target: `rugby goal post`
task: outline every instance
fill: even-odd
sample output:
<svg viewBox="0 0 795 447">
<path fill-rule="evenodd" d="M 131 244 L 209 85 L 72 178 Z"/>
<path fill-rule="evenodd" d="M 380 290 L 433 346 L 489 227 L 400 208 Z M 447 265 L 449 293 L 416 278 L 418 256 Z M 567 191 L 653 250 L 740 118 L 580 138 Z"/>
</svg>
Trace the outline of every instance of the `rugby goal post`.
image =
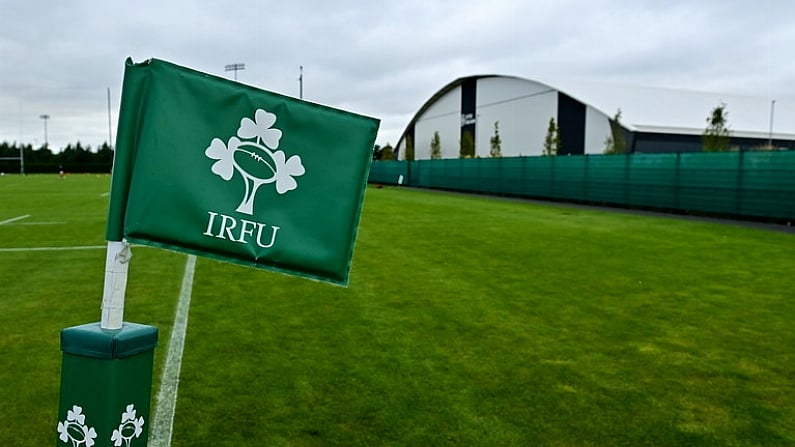
<svg viewBox="0 0 795 447">
<path fill-rule="evenodd" d="M 23 147 L 20 147 L 19 154 L 19 156 L 15 157 L 0 157 L 0 161 L 5 160 L 19 160 L 20 164 L 20 174 L 23 175 L 25 174 L 24 169 L 24 158 Z"/>
</svg>

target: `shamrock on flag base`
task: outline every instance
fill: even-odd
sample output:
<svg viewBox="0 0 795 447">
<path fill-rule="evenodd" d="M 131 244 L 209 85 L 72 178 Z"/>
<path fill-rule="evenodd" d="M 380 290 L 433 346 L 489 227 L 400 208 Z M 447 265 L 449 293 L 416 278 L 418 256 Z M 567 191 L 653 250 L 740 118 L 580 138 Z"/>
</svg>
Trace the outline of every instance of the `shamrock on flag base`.
<svg viewBox="0 0 795 447">
<path fill-rule="evenodd" d="M 160 247 L 347 286 L 354 245 L 379 120 L 279 95 L 155 59 L 136 64 L 127 59 L 117 133 L 107 231 L 108 247 L 101 322 L 62 330 L 63 359 L 58 431 L 58 445 L 84 446 L 103 445 L 142 447 L 147 445 L 153 351 L 157 341 L 157 328 L 122 321 L 131 243 Z"/>
</svg>

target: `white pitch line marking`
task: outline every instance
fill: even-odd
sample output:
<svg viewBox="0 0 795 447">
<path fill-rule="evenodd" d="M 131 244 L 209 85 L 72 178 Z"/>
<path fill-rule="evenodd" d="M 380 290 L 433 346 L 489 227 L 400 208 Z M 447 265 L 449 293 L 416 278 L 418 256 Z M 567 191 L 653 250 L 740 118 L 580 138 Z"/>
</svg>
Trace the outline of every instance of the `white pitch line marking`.
<svg viewBox="0 0 795 447">
<path fill-rule="evenodd" d="M 152 447 L 170 447 L 173 427 L 180 371 L 186 333 L 196 259 L 195 255 L 189 255 L 187 259 L 171 336 L 166 357 L 160 388 L 158 393 L 150 440 Z"/>
<path fill-rule="evenodd" d="M 44 221 L 40 222 L 22 222 L 17 225 L 24 225 L 28 226 L 35 225 L 53 225 L 66 224 L 66 222 L 52 221 Z"/>
<path fill-rule="evenodd" d="M 108 192 L 104 192 L 106 193 L 103 193 L 99 196 L 104 197 L 108 196 L 111 194 Z"/>
<path fill-rule="evenodd" d="M 30 215 L 22 215 L 24 216 L 20 216 L 2 221 L 0 221 L 0 225 L 2 225 L 6 224 L 20 220 L 25 219 L 30 217 Z"/>
<path fill-rule="evenodd" d="M 7 248 L 0 248 L 0 253 L 5 252 L 25 252 L 48 251 L 61 251 L 84 250 L 103 249 L 108 248 L 104 245 L 98 245 L 96 246 L 78 246 L 56 247 L 29 247 Z"/>
</svg>

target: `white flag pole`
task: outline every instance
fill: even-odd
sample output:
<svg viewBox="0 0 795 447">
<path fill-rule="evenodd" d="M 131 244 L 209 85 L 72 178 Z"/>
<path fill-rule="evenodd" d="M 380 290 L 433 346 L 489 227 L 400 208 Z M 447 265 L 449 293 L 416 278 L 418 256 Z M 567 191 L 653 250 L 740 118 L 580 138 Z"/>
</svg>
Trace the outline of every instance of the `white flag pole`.
<svg viewBox="0 0 795 447">
<path fill-rule="evenodd" d="M 105 276 L 102 305 L 102 309 L 101 328 L 112 330 L 121 329 L 123 320 L 125 295 L 128 272 L 129 261 L 132 256 L 129 243 L 125 241 L 108 241 L 106 257 Z"/>
</svg>

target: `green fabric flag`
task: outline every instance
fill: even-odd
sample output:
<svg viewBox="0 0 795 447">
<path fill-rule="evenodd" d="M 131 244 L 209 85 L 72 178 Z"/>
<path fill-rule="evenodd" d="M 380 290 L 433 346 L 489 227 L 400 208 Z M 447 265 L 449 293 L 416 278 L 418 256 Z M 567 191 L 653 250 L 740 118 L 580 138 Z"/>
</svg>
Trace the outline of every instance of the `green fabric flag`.
<svg viewBox="0 0 795 447">
<path fill-rule="evenodd" d="M 135 64 L 128 58 L 124 76 L 106 239 L 160 247 L 343 285 L 347 285 L 353 249 L 379 120 L 279 95 L 155 59 Z"/>
</svg>

